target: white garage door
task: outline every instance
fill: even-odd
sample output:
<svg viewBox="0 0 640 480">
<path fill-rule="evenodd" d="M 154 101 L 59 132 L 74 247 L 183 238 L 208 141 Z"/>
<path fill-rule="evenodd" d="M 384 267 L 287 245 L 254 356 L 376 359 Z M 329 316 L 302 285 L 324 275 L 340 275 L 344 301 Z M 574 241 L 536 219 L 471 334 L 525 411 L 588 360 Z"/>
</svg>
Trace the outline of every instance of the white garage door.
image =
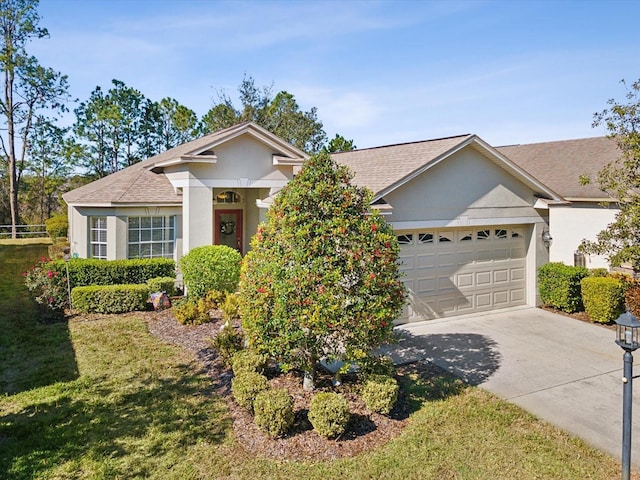
<svg viewBox="0 0 640 480">
<path fill-rule="evenodd" d="M 400 322 L 416 321 L 503 308 L 525 304 L 525 265 L 526 249 L 525 226 L 499 226 L 398 232 L 398 238 L 401 248 L 401 269 L 404 273 L 403 280 L 409 292 L 409 301 Z"/>
</svg>

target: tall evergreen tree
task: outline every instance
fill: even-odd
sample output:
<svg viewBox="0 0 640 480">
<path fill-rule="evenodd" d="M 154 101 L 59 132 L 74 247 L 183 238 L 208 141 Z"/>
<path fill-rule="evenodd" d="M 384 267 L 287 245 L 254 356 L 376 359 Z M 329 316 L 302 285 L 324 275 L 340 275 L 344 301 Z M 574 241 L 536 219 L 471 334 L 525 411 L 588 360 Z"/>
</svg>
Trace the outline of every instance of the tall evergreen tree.
<svg viewBox="0 0 640 480">
<path fill-rule="evenodd" d="M 27 46 L 33 40 L 48 36 L 47 30 L 38 26 L 40 18 L 37 12 L 38 0 L 0 0 L 0 67 L 3 73 L 3 94 L 0 100 L 0 115 L 3 126 L 0 138 L 3 155 L 0 160 L 6 165 L 5 173 L 9 177 L 8 188 L 13 239 L 17 236 L 17 226 L 19 222 L 19 203 L 18 196 L 22 175 L 27 165 L 30 145 L 28 139 L 33 128 L 35 116 L 40 112 L 54 113 L 65 109 L 65 103 L 68 99 L 67 77 L 52 69 L 41 66 L 36 58 L 27 52 Z"/>
</svg>

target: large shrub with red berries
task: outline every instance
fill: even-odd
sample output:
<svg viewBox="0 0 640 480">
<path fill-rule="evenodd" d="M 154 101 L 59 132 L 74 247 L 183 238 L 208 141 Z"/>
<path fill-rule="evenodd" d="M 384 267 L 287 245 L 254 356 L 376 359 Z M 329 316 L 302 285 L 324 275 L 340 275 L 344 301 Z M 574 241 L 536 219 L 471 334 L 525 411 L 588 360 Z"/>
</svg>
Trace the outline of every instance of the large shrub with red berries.
<svg viewBox="0 0 640 480">
<path fill-rule="evenodd" d="M 398 260 L 399 247 L 392 229 L 376 211 L 371 211 L 371 193 L 350 183 L 352 176 L 349 170 L 333 161 L 328 154 L 319 154 L 310 158 L 295 178 L 280 191 L 268 213 L 266 223 L 261 224 L 251 242 L 251 251 L 244 257 L 240 285 L 240 308 L 245 335 L 252 347 L 277 359 L 284 367 L 313 372 L 319 358 L 359 361 L 368 356 L 372 349 L 392 339 L 393 321 L 399 316 L 405 300 L 405 288 L 399 279 Z"/>
</svg>

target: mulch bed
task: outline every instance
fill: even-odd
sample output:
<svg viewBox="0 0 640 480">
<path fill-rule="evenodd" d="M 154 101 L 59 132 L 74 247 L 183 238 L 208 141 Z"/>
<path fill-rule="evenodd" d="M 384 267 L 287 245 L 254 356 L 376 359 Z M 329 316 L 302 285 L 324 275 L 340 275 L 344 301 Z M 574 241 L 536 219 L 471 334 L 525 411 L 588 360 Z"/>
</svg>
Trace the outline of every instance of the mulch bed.
<svg viewBox="0 0 640 480">
<path fill-rule="evenodd" d="M 350 405 L 351 417 L 347 432 L 337 439 L 327 439 L 315 433 L 307 418 L 308 405 L 314 392 L 307 392 L 302 389 L 302 376 L 296 373 L 280 374 L 266 372 L 272 386 L 287 389 L 294 399 L 295 422 L 292 431 L 285 438 L 273 439 L 259 429 L 248 412 L 236 404 L 231 393 L 232 371 L 225 366 L 215 350 L 208 345 L 215 336 L 223 323 L 218 312 L 213 312 L 213 322 L 195 326 L 185 326 L 176 321 L 169 310 L 158 312 L 146 312 L 144 316 L 151 334 L 168 343 L 174 344 L 193 352 L 213 382 L 214 391 L 226 400 L 232 417 L 236 435 L 240 444 L 250 453 L 276 459 L 318 461 L 354 456 L 382 445 L 399 435 L 407 424 L 410 411 L 409 403 L 405 392 L 401 389 L 398 401 L 389 417 L 369 412 L 356 394 L 354 381 L 356 377 L 345 376 L 340 386 L 332 386 L 330 373 L 319 373 L 315 391 L 333 391 L 343 394 Z M 398 378 L 411 374 L 419 374 L 427 377 L 445 374 L 442 370 L 426 362 L 418 362 L 408 366 L 400 367 L 397 372 Z"/>
</svg>

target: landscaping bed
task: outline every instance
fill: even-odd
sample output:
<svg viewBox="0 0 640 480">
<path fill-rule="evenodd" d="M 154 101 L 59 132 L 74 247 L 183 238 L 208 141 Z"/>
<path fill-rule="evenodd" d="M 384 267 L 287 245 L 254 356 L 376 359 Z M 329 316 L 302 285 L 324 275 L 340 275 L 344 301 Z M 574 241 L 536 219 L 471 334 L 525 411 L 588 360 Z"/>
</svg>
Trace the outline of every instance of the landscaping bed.
<svg viewBox="0 0 640 480">
<path fill-rule="evenodd" d="M 195 353 L 208 376 L 212 379 L 216 393 L 225 398 L 232 416 L 236 434 L 239 442 L 249 453 L 276 459 L 319 461 L 352 456 L 377 448 L 400 434 L 406 425 L 413 408 L 407 390 L 408 376 L 419 376 L 424 379 L 447 376 L 451 384 L 460 387 L 461 383 L 439 368 L 427 362 L 419 362 L 398 368 L 397 375 L 401 388 L 397 403 L 389 416 L 369 412 L 357 392 L 356 376 L 345 376 L 341 385 L 336 387 L 331 384 L 333 376 L 325 372 L 320 372 L 317 379 L 317 387 L 314 392 L 304 391 L 302 387 L 302 376 L 298 373 L 276 374 L 272 371 L 267 373 L 272 388 L 285 388 L 294 399 L 295 422 L 292 431 L 283 438 L 272 438 L 257 427 L 251 414 L 235 402 L 231 393 L 232 370 L 225 366 L 215 350 L 209 347 L 210 339 L 216 335 L 222 325 L 221 312 L 213 311 L 213 322 L 188 327 L 177 322 L 169 309 L 161 312 L 147 312 L 143 314 L 151 334 L 168 343 L 178 345 Z M 341 393 L 348 400 L 351 416 L 347 432 L 336 439 L 328 439 L 315 433 L 306 416 L 312 396 L 321 390 Z"/>
</svg>

